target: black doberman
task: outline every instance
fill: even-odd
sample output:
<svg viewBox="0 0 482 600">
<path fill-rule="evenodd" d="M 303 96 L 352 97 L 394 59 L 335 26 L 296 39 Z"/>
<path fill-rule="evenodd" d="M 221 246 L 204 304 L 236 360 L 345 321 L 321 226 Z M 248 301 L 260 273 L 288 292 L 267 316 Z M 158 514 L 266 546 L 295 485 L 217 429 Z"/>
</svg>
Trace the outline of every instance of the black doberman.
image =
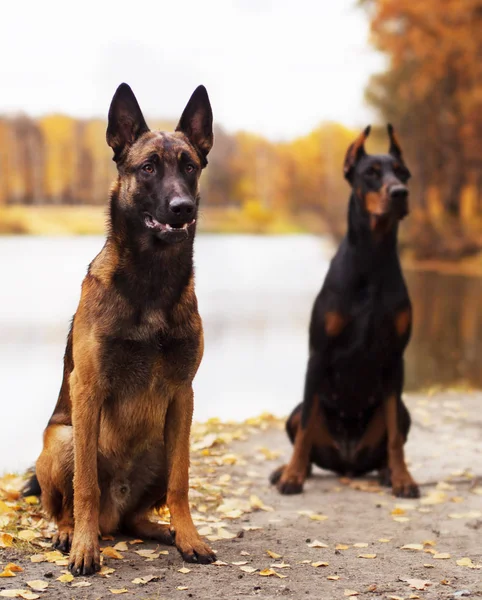
<svg viewBox="0 0 482 600">
<path fill-rule="evenodd" d="M 295 447 L 289 464 L 278 468 L 271 476 L 271 481 L 284 494 L 300 493 L 313 463 L 323 468 L 354 477 L 378 469 L 382 483 L 392 486 L 394 496 L 419 497 L 419 488 L 408 471 L 404 457 L 404 446 L 410 427 L 410 415 L 401 397 L 404 377 L 403 354 L 411 334 L 412 308 L 400 265 L 397 249 L 398 224 L 408 213 L 408 190 L 406 186 L 410 173 L 404 162 L 401 149 L 392 126 L 387 125 L 390 142 L 388 155 L 368 155 L 363 147 L 371 129 L 366 128 L 347 151 L 344 166 L 344 175 L 352 187 L 348 212 L 348 231 L 332 261 L 323 286 L 314 304 L 309 333 L 309 355 L 303 401 L 292 413 L 286 424 L 287 432 Z"/>
</svg>

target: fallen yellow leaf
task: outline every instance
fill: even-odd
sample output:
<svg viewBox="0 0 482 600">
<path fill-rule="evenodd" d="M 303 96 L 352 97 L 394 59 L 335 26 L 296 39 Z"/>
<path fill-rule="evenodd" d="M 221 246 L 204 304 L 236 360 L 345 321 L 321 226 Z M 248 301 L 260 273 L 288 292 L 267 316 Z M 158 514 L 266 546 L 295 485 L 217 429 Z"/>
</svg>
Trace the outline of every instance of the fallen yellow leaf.
<svg viewBox="0 0 482 600">
<path fill-rule="evenodd" d="M 29 542 L 38 537 L 40 537 L 39 533 L 32 530 L 22 530 L 18 532 L 18 538 Z"/>
<path fill-rule="evenodd" d="M 320 562 L 315 562 L 311 563 L 311 566 L 314 567 L 324 567 L 329 566 L 329 563 L 325 562 L 324 562 L 318 561 Z"/>
<path fill-rule="evenodd" d="M 358 548 L 364 548 L 368 547 L 369 544 L 367 543 L 357 543 L 353 544 L 353 547 Z"/>
<path fill-rule="evenodd" d="M 112 547 L 111 546 L 107 546 L 101 550 L 103 555 L 107 557 L 119 560 L 124 558 L 122 554 Z"/>
<path fill-rule="evenodd" d="M 23 498 L 25 502 L 30 505 L 34 505 L 39 504 L 39 498 L 35 496 L 27 496 Z"/>
<path fill-rule="evenodd" d="M 13 536 L 7 533 L 2 533 L 0 536 L 0 547 L 12 547 L 13 545 Z"/>
<path fill-rule="evenodd" d="M 118 551 L 128 551 L 128 547 L 125 541 L 121 541 L 116 544 L 115 545 L 113 548 Z"/>
<path fill-rule="evenodd" d="M 65 573 L 57 578 L 57 580 L 61 582 L 66 583 L 73 581 L 74 578 L 72 574 L 70 573 Z"/>
<path fill-rule="evenodd" d="M 327 576 L 327 580 L 331 580 L 335 581 L 340 579 L 340 576 L 334 575 L 330 575 L 332 576 Z"/>
<path fill-rule="evenodd" d="M 47 558 L 46 560 L 45 554 L 36 554 L 30 556 L 30 561 L 33 563 L 37 563 L 46 562 Z"/>
<path fill-rule="evenodd" d="M 335 546 L 335 550 L 345 550 L 350 548 L 350 546 L 345 544 L 340 544 L 340 543 Z"/>
<path fill-rule="evenodd" d="M 49 586 L 48 582 L 47 582 L 40 580 L 33 580 L 26 583 L 32 589 L 36 591 L 44 591 Z"/>
<path fill-rule="evenodd" d="M 136 578 L 132 581 L 132 583 L 137 584 L 146 584 L 150 582 L 151 581 L 160 579 L 159 578 L 159 576 L 153 575 L 149 575 L 144 577 Z"/>
<path fill-rule="evenodd" d="M 358 555 L 358 558 L 367 559 L 372 559 L 376 558 L 377 555 L 375 554 L 362 554 Z"/>
<path fill-rule="evenodd" d="M 433 555 L 434 560 L 435 559 L 450 559 L 451 557 L 452 556 L 448 553 L 437 553 Z"/>
<path fill-rule="evenodd" d="M 414 579 L 400 579 L 405 582 L 412 588 L 419 590 L 423 590 L 427 587 L 433 584 L 432 583 L 432 582 L 428 580 Z"/>
<path fill-rule="evenodd" d="M 328 545 L 318 540 L 314 540 L 313 542 L 309 543 L 308 542 L 308 547 L 315 548 L 328 548 Z"/>
<path fill-rule="evenodd" d="M 400 548 L 403 550 L 412 550 L 419 551 L 423 550 L 423 545 L 421 544 L 414 543 L 412 544 L 406 544 Z"/>
<path fill-rule="evenodd" d="M 359 595 L 359 592 L 355 591 L 356 590 L 345 589 L 344 592 L 344 596 L 347 597 L 351 597 Z"/>
<path fill-rule="evenodd" d="M 191 570 L 185 567 L 184 567 L 180 569 L 178 569 L 178 573 L 179 572 L 183 574 L 186 574 L 190 572 Z"/>
<path fill-rule="evenodd" d="M 268 550 L 266 552 L 271 558 L 276 559 L 282 558 L 282 555 L 278 554 L 275 552 Z"/>
<path fill-rule="evenodd" d="M 244 572 L 249 573 L 249 574 L 253 573 L 258 570 L 257 569 L 249 566 L 241 566 L 240 569 L 241 570 Z"/>
<path fill-rule="evenodd" d="M 113 594 L 121 594 L 126 593 L 129 591 L 125 588 L 115 589 L 109 588 L 109 591 Z"/>
<path fill-rule="evenodd" d="M 15 573 L 8 569 L 5 569 L 0 573 L 0 577 L 15 577 Z"/>
</svg>

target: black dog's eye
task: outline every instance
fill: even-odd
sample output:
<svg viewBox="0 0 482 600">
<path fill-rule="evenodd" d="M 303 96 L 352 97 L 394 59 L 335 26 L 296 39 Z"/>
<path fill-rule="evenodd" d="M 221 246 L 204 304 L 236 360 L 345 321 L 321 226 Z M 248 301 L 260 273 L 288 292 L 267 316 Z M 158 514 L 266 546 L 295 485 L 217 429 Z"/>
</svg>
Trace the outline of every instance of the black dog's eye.
<svg viewBox="0 0 482 600">
<path fill-rule="evenodd" d="M 410 176 L 410 174 L 407 169 L 402 166 L 398 166 L 394 168 L 394 172 L 397 177 L 401 180 L 408 180 Z"/>
<path fill-rule="evenodd" d="M 154 173 L 154 167 L 152 163 L 147 163 L 142 166 L 142 170 L 147 173 L 150 174 Z"/>
<path fill-rule="evenodd" d="M 365 171 L 365 175 L 369 177 L 375 177 L 379 175 L 380 173 L 380 171 L 372 166 Z"/>
<path fill-rule="evenodd" d="M 191 163 L 187 163 L 185 167 L 185 170 L 187 174 L 192 174 L 196 169 L 195 165 Z"/>
</svg>

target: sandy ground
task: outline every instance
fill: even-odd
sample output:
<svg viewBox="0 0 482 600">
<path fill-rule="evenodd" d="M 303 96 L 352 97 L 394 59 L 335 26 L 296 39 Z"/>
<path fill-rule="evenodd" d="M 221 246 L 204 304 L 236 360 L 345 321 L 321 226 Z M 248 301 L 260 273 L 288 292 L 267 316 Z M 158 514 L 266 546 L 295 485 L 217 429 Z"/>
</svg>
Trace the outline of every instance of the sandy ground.
<svg viewBox="0 0 482 600">
<path fill-rule="evenodd" d="M 194 429 L 191 504 L 196 523 L 218 553 L 219 563 L 208 566 L 185 564 L 175 549 L 123 538 L 102 541 L 102 546 L 119 545 L 121 558 L 104 557 L 104 574 L 63 582 L 56 579 L 66 573 L 63 557 L 46 554 L 52 529 L 39 517 L 39 507 L 14 498 L 17 479 L 4 480 L 0 516 L 0 546 L 0 571 L 10 562 L 24 570 L 7 569 L 14 575 L 0 579 L 0 596 L 13 589 L 25 590 L 23 598 L 84 599 L 109 598 L 118 593 L 124 598 L 155 599 L 317 598 L 325 600 L 349 598 L 417 599 L 482 598 L 482 393 L 447 392 L 431 396 L 414 395 L 407 398 L 414 422 L 406 450 L 413 475 L 421 485 L 422 499 L 402 500 L 379 488 L 374 479 L 344 480 L 316 469 L 302 496 L 281 496 L 268 483 L 269 472 L 289 456 L 290 446 L 279 421 L 263 418 L 241 425 L 212 422 Z M 33 587 L 49 587 L 37 592 L 26 583 L 37 580 Z M 138 555 L 138 551 L 152 550 L 152 557 Z M 152 577 L 146 584 L 134 581 Z"/>
</svg>

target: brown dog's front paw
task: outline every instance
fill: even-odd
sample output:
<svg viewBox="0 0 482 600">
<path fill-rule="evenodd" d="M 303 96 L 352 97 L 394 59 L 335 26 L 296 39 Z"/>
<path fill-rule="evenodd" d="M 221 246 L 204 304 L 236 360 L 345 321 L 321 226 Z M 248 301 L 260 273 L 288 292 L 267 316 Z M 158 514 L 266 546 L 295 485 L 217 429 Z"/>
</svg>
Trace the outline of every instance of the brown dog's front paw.
<svg viewBox="0 0 482 600">
<path fill-rule="evenodd" d="M 208 564 L 216 561 L 216 556 L 212 549 L 196 534 L 195 538 L 191 540 L 185 540 L 179 539 L 179 535 L 175 535 L 176 542 L 176 546 L 184 561 L 192 563 Z"/>
<path fill-rule="evenodd" d="M 392 491 L 393 495 L 397 497 L 408 498 L 420 498 L 420 492 L 419 488 L 417 484 L 412 478 L 409 473 L 407 473 L 400 476 L 396 476 L 392 473 Z"/>
<path fill-rule="evenodd" d="M 92 538 L 88 536 L 78 536 L 74 533 L 69 559 L 69 563 L 68 567 L 70 572 L 75 576 L 86 575 L 90 575 L 100 570 L 100 551 L 97 537 Z"/>
</svg>

